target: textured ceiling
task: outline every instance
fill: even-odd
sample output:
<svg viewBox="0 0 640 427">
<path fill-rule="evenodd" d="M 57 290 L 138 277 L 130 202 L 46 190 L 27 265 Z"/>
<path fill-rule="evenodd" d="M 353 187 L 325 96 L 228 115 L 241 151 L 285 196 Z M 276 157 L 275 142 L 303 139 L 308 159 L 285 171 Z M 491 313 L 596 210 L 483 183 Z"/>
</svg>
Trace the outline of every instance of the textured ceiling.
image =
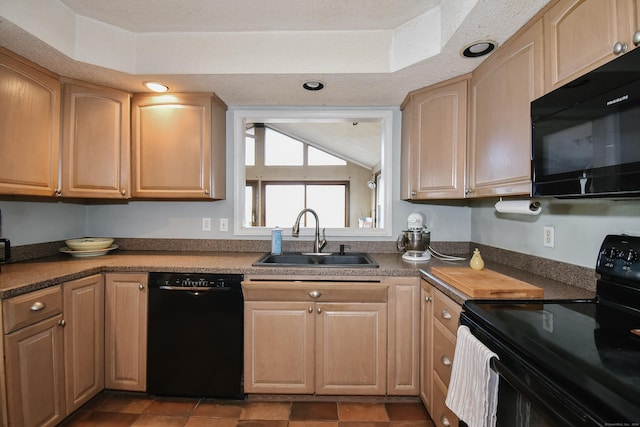
<svg viewBox="0 0 640 427">
<path fill-rule="evenodd" d="M 153 79 L 165 82 L 176 92 L 214 92 L 230 106 L 399 106 L 408 92 L 473 70 L 483 59 L 462 59 L 459 50 L 470 41 L 489 38 L 502 43 L 544 6 L 547 0 L 163 0 L 0 0 L 0 45 L 9 49 L 63 76 L 85 80 L 133 92 L 144 92 L 142 81 Z M 310 79 L 323 81 L 327 87 L 318 93 L 301 90 L 301 83 Z"/>
</svg>

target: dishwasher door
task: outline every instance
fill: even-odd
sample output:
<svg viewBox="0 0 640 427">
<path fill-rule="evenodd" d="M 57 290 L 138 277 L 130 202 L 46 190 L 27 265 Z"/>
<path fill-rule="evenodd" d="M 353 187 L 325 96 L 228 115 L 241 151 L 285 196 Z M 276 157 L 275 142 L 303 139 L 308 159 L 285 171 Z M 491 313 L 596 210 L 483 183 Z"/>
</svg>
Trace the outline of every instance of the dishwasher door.
<svg viewBox="0 0 640 427">
<path fill-rule="evenodd" d="M 241 285 L 242 275 L 151 273 L 149 277 L 149 293 L 147 391 L 150 395 L 240 399 L 244 398 L 242 377 L 243 371 L 243 301 Z"/>
</svg>

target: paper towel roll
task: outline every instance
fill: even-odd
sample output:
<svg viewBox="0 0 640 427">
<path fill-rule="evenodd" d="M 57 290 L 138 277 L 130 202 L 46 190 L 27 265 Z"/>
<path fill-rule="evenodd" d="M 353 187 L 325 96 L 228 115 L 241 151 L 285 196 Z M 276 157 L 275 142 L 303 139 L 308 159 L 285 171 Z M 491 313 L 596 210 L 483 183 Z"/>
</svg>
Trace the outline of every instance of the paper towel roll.
<svg viewBox="0 0 640 427">
<path fill-rule="evenodd" d="M 527 215 L 539 215 L 542 209 L 540 203 L 536 201 L 526 200 L 515 200 L 505 201 L 501 200 L 496 203 L 495 208 L 497 212 L 502 213 L 518 214 Z"/>
</svg>

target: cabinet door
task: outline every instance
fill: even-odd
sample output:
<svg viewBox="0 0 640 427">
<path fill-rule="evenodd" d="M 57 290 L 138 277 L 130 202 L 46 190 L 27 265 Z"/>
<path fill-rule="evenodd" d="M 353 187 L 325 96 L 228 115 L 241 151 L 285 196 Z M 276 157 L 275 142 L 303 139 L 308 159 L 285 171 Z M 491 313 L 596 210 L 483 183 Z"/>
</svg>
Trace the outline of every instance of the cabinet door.
<svg viewBox="0 0 640 427">
<path fill-rule="evenodd" d="M 39 196 L 54 196 L 58 193 L 60 98 L 60 85 L 56 76 L 8 51 L 0 48 L 0 105 L 3 109 L 0 118 L 0 194 L 32 195 Z"/>
<path fill-rule="evenodd" d="M 420 398 L 427 409 L 431 414 L 433 407 L 432 403 L 433 395 L 433 322 L 433 294 L 432 287 L 426 281 L 422 281 L 421 298 L 421 327 L 420 352 Z"/>
<path fill-rule="evenodd" d="M 244 306 L 245 326 L 244 361 L 245 393 L 294 393 L 308 394 L 314 392 L 314 303 L 296 302 L 277 302 L 247 301 Z"/>
<path fill-rule="evenodd" d="M 64 387 L 63 336 L 63 328 L 61 327 L 62 315 L 58 315 L 19 330 L 5 336 L 5 358 L 9 424 L 13 426 L 56 426 L 65 416 Z"/>
<path fill-rule="evenodd" d="M 511 39 L 475 70 L 472 77 L 470 110 L 471 114 L 468 172 L 468 197 L 481 197 L 495 195 L 509 195 L 530 194 L 530 150 L 531 141 L 530 102 L 542 94 L 543 82 L 542 55 L 542 24 L 539 20 L 523 32 Z"/>
<path fill-rule="evenodd" d="M 160 95 L 134 94 L 132 101 L 133 184 L 133 196 L 141 198 L 155 198 L 218 199 L 224 198 L 225 167 L 224 132 L 220 142 L 220 127 L 225 125 L 218 117 L 224 117 L 226 106 L 209 94 L 182 94 Z M 214 132 L 215 137 L 212 141 L 212 113 L 217 127 Z"/>
<path fill-rule="evenodd" d="M 403 196 L 407 196 L 412 200 L 429 199 L 464 198 L 465 161 L 467 138 L 467 79 L 416 92 L 410 95 L 411 100 L 403 112 L 403 128 L 404 136 L 402 149 L 403 164 L 408 165 L 408 169 L 403 169 L 402 174 L 410 174 L 403 179 L 409 184 L 409 190 L 404 190 Z"/>
<path fill-rule="evenodd" d="M 104 279 L 102 273 L 65 283 L 63 289 L 64 316 L 66 324 L 64 330 L 66 407 L 67 414 L 70 414 L 104 389 Z"/>
<path fill-rule="evenodd" d="M 345 395 L 350 394 L 361 395 L 384 395 L 386 390 L 387 314 L 386 303 L 316 303 L 316 394 Z"/>
<path fill-rule="evenodd" d="M 147 315 L 148 306 L 147 289 L 147 274 L 137 273 L 110 273 L 105 275 L 105 387 L 111 389 L 138 391 L 146 391 Z"/>
<path fill-rule="evenodd" d="M 85 84 L 64 83 L 62 139 L 62 197 L 73 197 L 126 198 L 129 194 L 130 132 L 130 97 L 128 93 L 113 89 Z"/>
<path fill-rule="evenodd" d="M 419 389 L 420 306 L 420 278 L 398 278 L 389 280 L 388 323 L 388 359 L 387 382 L 387 395 L 418 395 Z"/>
<path fill-rule="evenodd" d="M 632 37 L 637 30 L 636 4 L 635 0 L 561 0 L 544 14 L 545 48 L 545 77 L 546 91 L 550 91 L 611 60 L 619 55 L 613 51 L 616 43 L 626 44 L 628 49 L 634 48 Z"/>
</svg>

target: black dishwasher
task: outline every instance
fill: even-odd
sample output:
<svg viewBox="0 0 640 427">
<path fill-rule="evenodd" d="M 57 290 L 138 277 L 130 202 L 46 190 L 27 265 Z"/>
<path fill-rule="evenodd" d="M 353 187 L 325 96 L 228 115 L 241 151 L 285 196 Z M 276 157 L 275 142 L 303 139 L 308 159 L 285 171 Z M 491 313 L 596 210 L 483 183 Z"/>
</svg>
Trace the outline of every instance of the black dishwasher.
<svg viewBox="0 0 640 427">
<path fill-rule="evenodd" d="M 152 395 L 239 399 L 244 398 L 242 377 L 243 369 L 243 299 L 241 286 L 242 274 L 166 273 L 149 273 L 149 288 L 147 376 L 147 392 Z"/>
</svg>

